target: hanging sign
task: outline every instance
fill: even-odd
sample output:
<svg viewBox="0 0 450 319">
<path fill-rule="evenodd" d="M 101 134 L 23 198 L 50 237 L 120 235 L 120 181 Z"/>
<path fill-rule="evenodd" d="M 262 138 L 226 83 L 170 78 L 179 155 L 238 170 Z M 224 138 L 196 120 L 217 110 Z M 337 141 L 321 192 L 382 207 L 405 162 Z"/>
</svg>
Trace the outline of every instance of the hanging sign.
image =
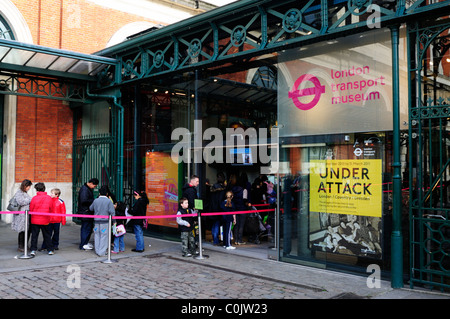
<svg viewBox="0 0 450 319">
<path fill-rule="evenodd" d="M 285 50 L 279 54 L 278 91 L 278 121 L 281 125 L 280 136 L 294 136 L 392 130 L 392 85 L 391 44 L 389 35 L 383 32 L 373 32 L 362 37 L 351 36 L 342 38 L 331 46 L 324 49 L 321 43 L 294 49 Z"/>
</svg>

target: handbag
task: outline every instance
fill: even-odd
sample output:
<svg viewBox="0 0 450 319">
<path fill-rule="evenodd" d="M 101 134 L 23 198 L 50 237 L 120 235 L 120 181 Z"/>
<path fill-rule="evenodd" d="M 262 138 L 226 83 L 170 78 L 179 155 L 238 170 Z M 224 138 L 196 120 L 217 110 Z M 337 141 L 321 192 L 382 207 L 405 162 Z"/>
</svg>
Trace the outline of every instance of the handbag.
<svg viewBox="0 0 450 319">
<path fill-rule="evenodd" d="M 115 227 L 114 235 L 117 237 L 124 235 L 126 233 L 126 229 L 125 229 L 124 225 L 120 224 Z"/>
<path fill-rule="evenodd" d="M 19 211 L 20 205 L 18 204 L 16 199 L 14 198 L 16 197 L 12 197 L 10 200 L 8 205 L 7 208 L 8 211 Z"/>
</svg>

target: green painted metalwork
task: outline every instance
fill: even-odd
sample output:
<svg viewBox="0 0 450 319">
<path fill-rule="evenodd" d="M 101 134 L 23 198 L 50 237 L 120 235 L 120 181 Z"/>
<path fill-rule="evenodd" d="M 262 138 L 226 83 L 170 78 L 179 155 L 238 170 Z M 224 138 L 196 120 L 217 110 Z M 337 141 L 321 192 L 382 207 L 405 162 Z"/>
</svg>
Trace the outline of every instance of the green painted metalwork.
<svg viewBox="0 0 450 319">
<path fill-rule="evenodd" d="M 392 51 L 392 70 L 393 112 L 393 161 L 392 165 L 393 169 L 393 199 L 392 222 L 391 247 L 391 286 L 394 288 L 403 288 L 403 237 L 401 223 L 402 214 L 401 187 L 401 180 L 400 141 L 400 93 L 399 74 L 400 70 L 399 57 L 399 26 L 391 27 Z"/>
<path fill-rule="evenodd" d="M 73 82 L 74 83 L 52 79 L 47 79 L 43 77 L 36 77 L 20 76 L 13 74 L 5 75 L 0 80 L 0 94 L 7 95 L 27 96 L 40 98 L 44 98 L 74 102 L 89 103 L 90 101 L 86 94 L 85 84 Z M 0 74 L 4 74 L 4 72 L 0 72 Z"/>
<path fill-rule="evenodd" d="M 114 58 L 119 61 L 118 70 L 109 70 L 103 74 L 102 82 L 98 89 L 126 84 L 172 73 L 212 66 L 274 52 L 285 49 L 365 31 L 378 26 L 372 23 L 374 18 L 378 18 L 379 27 L 399 24 L 417 19 L 425 14 L 431 17 L 449 10 L 450 1 L 443 1 L 429 4 L 426 0 L 409 1 L 401 0 L 396 1 L 388 0 L 314 0 L 302 1 L 286 0 L 282 1 L 272 0 L 242 0 L 231 4 L 133 38 L 125 42 L 98 52 L 97 55 Z M 116 72 L 116 77 L 111 75 Z"/>
<path fill-rule="evenodd" d="M 448 191 L 450 172 L 449 168 L 450 160 L 450 154 L 448 146 L 450 141 L 449 121 L 450 115 L 450 97 L 448 93 L 450 87 L 445 83 L 446 76 L 441 74 L 440 67 L 450 47 L 450 19 L 440 19 L 439 22 L 432 20 L 424 20 L 410 25 L 408 32 L 410 46 L 416 54 L 409 57 L 409 77 L 410 81 L 409 90 L 410 101 L 409 110 L 409 171 L 410 189 L 409 193 L 410 241 L 410 260 L 411 274 L 410 287 L 419 284 L 447 291 L 450 287 L 450 203 Z"/>
<path fill-rule="evenodd" d="M 78 201 L 77 200 L 79 190 L 84 183 L 95 177 L 99 179 L 101 185 L 108 185 L 111 190 L 115 190 L 116 186 L 115 171 L 115 159 L 114 155 L 115 139 L 111 134 L 98 134 L 100 135 L 85 136 L 75 139 L 73 143 L 73 199 L 73 212 L 77 212 Z"/>
</svg>

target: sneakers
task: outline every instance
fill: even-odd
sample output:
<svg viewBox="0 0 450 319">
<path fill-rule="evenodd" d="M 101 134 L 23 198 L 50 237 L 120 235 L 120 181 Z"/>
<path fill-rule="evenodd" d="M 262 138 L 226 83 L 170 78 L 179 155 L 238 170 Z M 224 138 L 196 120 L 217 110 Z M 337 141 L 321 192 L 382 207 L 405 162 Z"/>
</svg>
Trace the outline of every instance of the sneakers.
<svg viewBox="0 0 450 319">
<path fill-rule="evenodd" d="M 228 250 L 233 250 L 237 248 L 233 246 L 228 246 L 224 248 Z"/>
<path fill-rule="evenodd" d="M 83 246 L 84 251 L 85 250 L 92 250 L 93 249 L 93 245 L 89 243 Z"/>
<path fill-rule="evenodd" d="M 36 257 L 36 251 L 34 250 L 33 249 L 30 253 L 30 255 L 34 257 L 35 255 Z M 49 250 L 48 255 L 54 255 L 54 251 L 50 251 Z"/>
<path fill-rule="evenodd" d="M 188 253 L 181 255 L 184 257 L 192 257 L 192 254 Z"/>
</svg>

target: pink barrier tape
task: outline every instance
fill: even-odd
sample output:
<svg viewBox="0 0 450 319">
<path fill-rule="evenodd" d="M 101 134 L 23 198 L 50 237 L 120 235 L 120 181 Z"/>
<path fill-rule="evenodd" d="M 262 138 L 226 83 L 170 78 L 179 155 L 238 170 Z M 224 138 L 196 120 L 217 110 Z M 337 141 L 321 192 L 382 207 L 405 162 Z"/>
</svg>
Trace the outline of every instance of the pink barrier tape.
<svg viewBox="0 0 450 319">
<path fill-rule="evenodd" d="M 25 211 L 0 211 L 0 214 L 25 214 Z"/>
<path fill-rule="evenodd" d="M 60 216 L 65 217 L 71 217 L 94 218 L 103 218 L 108 219 L 110 215 L 96 215 L 74 214 L 58 214 L 54 213 L 34 212 L 29 212 L 29 214 L 34 215 Z M 274 209 L 263 209 L 261 210 L 249 210 L 243 211 L 221 212 L 213 212 L 201 213 L 201 216 L 228 215 L 241 214 L 260 212 L 267 212 L 276 210 Z M 145 216 L 112 216 L 112 219 L 150 219 L 169 218 L 173 218 L 180 217 L 180 215 L 173 214 L 175 215 L 167 215 Z M 21 214 L 26 212 L 24 211 L 14 212 L 12 211 L 0 211 L 0 214 Z M 183 214 L 182 217 L 195 217 L 199 215 L 196 213 L 194 214 Z"/>
</svg>

